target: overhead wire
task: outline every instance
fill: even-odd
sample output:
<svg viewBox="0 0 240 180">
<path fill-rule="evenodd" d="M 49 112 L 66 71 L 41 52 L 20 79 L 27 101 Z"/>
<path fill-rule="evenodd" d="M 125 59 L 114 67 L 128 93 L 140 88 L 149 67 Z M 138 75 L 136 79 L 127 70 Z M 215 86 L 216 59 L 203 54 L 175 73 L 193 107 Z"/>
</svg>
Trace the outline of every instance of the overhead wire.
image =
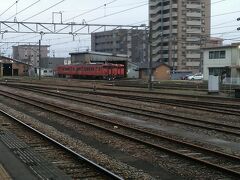
<svg viewBox="0 0 240 180">
<path fill-rule="evenodd" d="M 137 8 L 139 6 L 135 7 L 127 9 L 117 12 L 107 15 L 99 17 L 95 19 L 93 19 L 87 22 L 90 22 L 103 18 L 114 15 L 119 14 L 123 12 L 129 11 L 129 10 Z M 219 3 L 224 1 L 226 0 L 223 0 L 219 1 L 211 3 L 212 4 L 214 4 Z M 75 16 L 72 18 L 70 19 L 73 19 L 82 15 L 83 15 L 83 13 L 77 16 Z M 224 14 L 220 14 L 217 16 L 225 15 L 229 13 L 225 13 Z M 222 33 L 215 33 L 217 34 L 221 34 L 228 33 L 230 32 L 226 32 Z M 94 10 L 89 10 L 91 11 L 84 12 L 87 13 L 91 12 Z M 94 9 L 96 10 L 101 7 L 98 7 Z M 142 5 L 139 5 L 141 6 L 148 5 L 146 4 Z M 231 12 L 228 14 L 233 13 L 237 13 L 235 12 Z M 145 22 L 147 21 L 143 21 L 141 22 Z M 100 6 L 102 7 L 104 6 Z"/>
<path fill-rule="evenodd" d="M 36 1 L 30 5 L 18 12 L 14 15 L 6 19 L 5 21 L 7 21 L 13 17 L 25 11 L 33 6 L 41 1 L 42 0 L 38 0 Z"/>
<path fill-rule="evenodd" d="M 88 11 L 80 14 L 71 18 L 70 18 L 66 20 L 64 20 L 64 22 L 68 20 L 70 20 L 76 18 L 78 16 L 86 14 L 94 11 L 100 8 L 104 7 L 104 5 L 100 5 L 102 6 L 99 6 Z M 107 5 L 112 4 L 112 3 L 117 1 L 118 0 L 113 0 L 105 4 Z M 28 39 L 38 37 L 39 35 L 35 36 L 33 36 Z M 19 37 L 21 37 L 20 35 Z"/>
<path fill-rule="evenodd" d="M 218 0 L 220 1 L 212 2 L 206 5 L 207 6 L 214 4 L 220 3 L 224 1 L 227 1 L 225 0 Z"/>
<path fill-rule="evenodd" d="M 104 7 L 113 3 L 117 1 L 118 0 L 113 0 L 109 2 L 104 4 L 104 5 L 99 6 L 95 8 L 91 9 L 87 11 L 77 15 L 66 20 L 64 20 L 64 22 L 74 19 L 83 15 L 94 11 Z"/>
<path fill-rule="evenodd" d="M 0 14 L 0 17 L 4 14 L 16 4 L 21 0 L 18 0 L 16 1 L 9 7 L 3 12 Z"/>
<path fill-rule="evenodd" d="M 104 18 L 114 15 L 129 11 L 140 7 L 148 5 L 148 3 L 144 3 L 144 4 L 136 6 L 123 10 L 116 12 L 103 16 L 90 20 L 86 21 L 89 22 L 90 22 Z"/>
<path fill-rule="evenodd" d="M 41 14 L 44 12 L 45 12 L 50 9 L 64 2 L 66 0 L 62 0 L 53 5 L 49 7 L 44 10 L 37 13 L 33 15 L 32 16 L 25 19 L 22 21 L 26 21 Z"/>
</svg>

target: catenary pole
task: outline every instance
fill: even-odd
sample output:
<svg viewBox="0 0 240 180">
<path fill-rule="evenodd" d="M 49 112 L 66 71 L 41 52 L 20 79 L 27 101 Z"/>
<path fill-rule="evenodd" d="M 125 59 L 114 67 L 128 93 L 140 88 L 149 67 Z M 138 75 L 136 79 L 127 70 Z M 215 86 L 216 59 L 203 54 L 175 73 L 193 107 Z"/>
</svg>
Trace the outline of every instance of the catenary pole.
<svg viewBox="0 0 240 180">
<path fill-rule="evenodd" d="M 39 41 L 39 80 L 41 80 L 41 38 Z"/>
<path fill-rule="evenodd" d="M 148 82 L 148 89 L 151 90 L 153 89 L 152 78 L 152 23 L 150 20 L 149 29 L 149 43 L 148 41 L 149 47 L 149 55 L 150 53 L 149 58 L 149 66 L 148 71 L 149 75 Z"/>
</svg>

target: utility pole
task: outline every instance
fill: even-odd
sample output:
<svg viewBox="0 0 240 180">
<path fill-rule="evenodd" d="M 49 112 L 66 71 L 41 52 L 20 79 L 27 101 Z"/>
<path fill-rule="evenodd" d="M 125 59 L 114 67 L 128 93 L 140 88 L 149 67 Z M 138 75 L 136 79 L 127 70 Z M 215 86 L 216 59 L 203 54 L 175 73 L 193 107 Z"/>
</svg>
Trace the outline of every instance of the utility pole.
<svg viewBox="0 0 240 180">
<path fill-rule="evenodd" d="M 41 38 L 39 41 L 39 80 L 41 80 Z"/>
<path fill-rule="evenodd" d="M 149 41 L 148 39 L 149 43 L 148 41 L 149 47 L 149 66 L 148 71 L 149 75 L 148 82 L 148 89 L 151 91 L 153 89 L 152 78 L 152 23 L 150 20 L 149 35 Z"/>
</svg>

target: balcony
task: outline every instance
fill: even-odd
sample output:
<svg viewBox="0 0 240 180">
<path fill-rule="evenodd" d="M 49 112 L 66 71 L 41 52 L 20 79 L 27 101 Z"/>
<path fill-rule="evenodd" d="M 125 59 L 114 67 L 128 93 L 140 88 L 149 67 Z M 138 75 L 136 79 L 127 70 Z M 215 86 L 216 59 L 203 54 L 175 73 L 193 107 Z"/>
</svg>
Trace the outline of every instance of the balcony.
<svg viewBox="0 0 240 180">
<path fill-rule="evenodd" d="M 201 26 L 201 22 L 199 21 L 187 21 L 186 24 L 189 25 L 197 26 Z"/>
<path fill-rule="evenodd" d="M 186 41 L 191 42 L 200 42 L 200 38 L 194 37 L 188 37 L 187 39 L 186 37 Z"/>
<path fill-rule="evenodd" d="M 163 9 L 163 10 L 167 10 L 170 9 L 170 5 L 166 5 L 168 6 L 164 6 Z"/>
<path fill-rule="evenodd" d="M 169 55 L 167 54 L 162 54 L 162 58 L 169 58 Z"/>
<path fill-rule="evenodd" d="M 175 20 L 173 20 L 172 23 L 172 25 L 178 25 L 178 22 Z"/>
<path fill-rule="evenodd" d="M 186 46 L 186 49 L 189 50 L 200 50 L 200 46 Z"/>
<path fill-rule="evenodd" d="M 159 31 L 155 31 L 157 32 L 153 33 L 152 38 L 155 39 L 159 37 L 159 35 L 160 37 L 162 33 Z"/>
<path fill-rule="evenodd" d="M 160 24 L 159 19 L 161 19 L 161 16 L 159 15 L 155 16 L 150 18 L 153 23 L 159 24 L 159 22 Z"/>
<path fill-rule="evenodd" d="M 201 30 L 199 29 L 187 29 L 186 32 L 190 34 L 201 34 Z"/>
<path fill-rule="evenodd" d="M 161 11 L 161 6 L 157 6 L 151 9 L 150 10 L 150 14 L 159 14 L 157 13 Z"/>
<path fill-rule="evenodd" d="M 178 34 L 176 33 L 178 33 L 178 29 L 172 29 L 172 33 Z"/>
<path fill-rule="evenodd" d="M 155 54 L 157 55 L 153 55 L 153 61 L 157 61 L 161 59 L 161 55 L 159 54 Z"/>
<path fill-rule="evenodd" d="M 172 4 L 172 9 L 177 9 L 178 8 L 178 4 Z"/>
<path fill-rule="evenodd" d="M 163 22 L 163 26 L 169 26 L 170 24 L 170 22 L 168 20 L 167 22 Z"/>
<path fill-rule="evenodd" d="M 160 47 L 158 47 L 152 50 L 153 55 L 154 54 L 158 54 L 160 51 Z"/>
<path fill-rule="evenodd" d="M 186 66 L 195 67 L 199 67 L 200 66 L 200 62 L 196 62 L 192 61 L 194 62 L 188 62 L 187 61 Z"/>
<path fill-rule="evenodd" d="M 176 12 L 172 12 L 172 17 L 177 17 L 178 15 L 178 13 Z"/>
<path fill-rule="evenodd" d="M 201 13 L 187 13 L 187 17 L 196 17 L 200 18 L 201 17 Z"/>
<path fill-rule="evenodd" d="M 201 9 L 201 5 L 193 4 L 187 4 L 187 9 Z"/>
<path fill-rule="evenodd" d="M 163 34 L 169 34 L 171 32 L 168 30 L 163 30 Z"/>
<path fill-rule="evenodd" d="M 200 54 L 188 54 L 187 53 L 186 58 L 193 59 L 200 59 Z"/>
<path fill-rule="evenodd" d="M 150 1 L 150 6 L 157 6 L 161 3 L 159 1 L 155 1 L 154 3 L 154 1 Z"/>
</svg>

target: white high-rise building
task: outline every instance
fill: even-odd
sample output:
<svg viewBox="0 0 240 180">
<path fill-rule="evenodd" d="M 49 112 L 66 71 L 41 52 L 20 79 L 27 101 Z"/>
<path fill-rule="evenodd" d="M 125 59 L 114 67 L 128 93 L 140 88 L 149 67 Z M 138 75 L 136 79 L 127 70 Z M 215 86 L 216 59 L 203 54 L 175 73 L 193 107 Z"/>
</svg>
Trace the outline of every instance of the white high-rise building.
<svg viewBox="0 0 240 180">
<path fill-rule="evenodd" d="M 179 70 L 191 70 L 195 72 L 201 71 L 202 62 L 201 51 L 201 47 L 204 47 L 210 37 L 210 12 L 211 0 L 149 0 L 149 18 L 152 25 L 152 55 L 153 61 L 163 62 L 169 65 L 174 69 Z"/>
</svg>

